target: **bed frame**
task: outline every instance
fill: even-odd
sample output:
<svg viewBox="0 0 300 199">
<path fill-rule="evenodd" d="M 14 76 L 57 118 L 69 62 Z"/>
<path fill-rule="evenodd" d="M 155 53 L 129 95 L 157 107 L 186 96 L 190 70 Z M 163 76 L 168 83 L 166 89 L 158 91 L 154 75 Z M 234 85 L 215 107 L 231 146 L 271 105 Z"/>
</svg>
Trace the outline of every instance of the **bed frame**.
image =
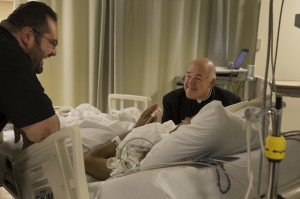
<svg viewBox="0 0 300 199">
<path fill-rule="evenodd" d="M 109 94 L 108 97 L 108 113 L 113 113 L 116 111 L 118 111 L 125 108 L 126 107 L 135 107 L 142 111 L 143 111 L 150 106 L 151 102 L 152 101 L 150 97 L 136 95 L 118 94 Z"/>
</svg>

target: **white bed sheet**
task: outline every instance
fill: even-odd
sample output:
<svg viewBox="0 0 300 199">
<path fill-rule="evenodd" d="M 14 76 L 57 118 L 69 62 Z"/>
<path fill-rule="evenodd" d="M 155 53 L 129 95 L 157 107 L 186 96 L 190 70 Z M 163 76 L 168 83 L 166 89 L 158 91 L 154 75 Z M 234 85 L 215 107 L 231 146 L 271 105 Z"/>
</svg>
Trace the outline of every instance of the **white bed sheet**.
<svg viewBox="0 0 300 199">
<path fill-rule="evenodd" d="M 244 198 L 246 193 L 248 182 L 247 171 L 246 167 L 247 161 L 246 153 L 241 153 L 232 156 L 240 158 L 224 165 L 226 170 L 230 176 L 231 187 L 228 193 L 222 195 L 217 185 L 217 177 L 215 169 L 210 167 L 206 167 L 198 168 L 194 166 L 180 166 L 161 168 L 134 173 L 120 177 L 112 178 L 102 182 L 89 183 L 89 190 L 91 198 L 104 199 L 122 199 L 126 198 L 137 199 L 141 198 L 146 199 L 168 199 L 205 199 L 209 198 L 220 199 L 231 199 Z M 286 158 L 280 164 L 279 171 L 280 173 L 278 186 L 281 193 L 289 191 L 284 189 L 300 179 L 300 166 L 299 168 L 300 157 L 297 151 L 300 151 L 300 138 L 293 140 L 287 140 Z M 255 191 L 258 184 L 258 180 L 257 176 L 259 168 L 259 150 L 256 150 L 251 153 L 254 172 L 254 183 Z M 261 194 L 265 194 L 267 185 L 268 173 L 267 166 L 265 165 L 262 173 Z M 228 182 L 223 174 L 221 174 L 221 186 L 223 190 L 228 186 Z M 252 199 L 256 194 L 251 194 Z"/>
</svg>

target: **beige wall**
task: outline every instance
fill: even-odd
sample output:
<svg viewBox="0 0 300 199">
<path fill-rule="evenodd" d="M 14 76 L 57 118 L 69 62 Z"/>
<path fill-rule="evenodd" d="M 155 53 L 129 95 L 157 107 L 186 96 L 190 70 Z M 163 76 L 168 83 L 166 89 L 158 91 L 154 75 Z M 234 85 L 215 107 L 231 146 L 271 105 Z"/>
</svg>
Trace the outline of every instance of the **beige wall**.
<svg viewBox="0 0 300 199">
<path fill-rule="evenodd" d="M 2 20 L 6 18 L 7 18 L 8 15 L 12 12 L 13 8 L 13 1 L 9 1 L 5 0 L 6 1 L 0 0 L 0 20 Z"/>
<path fill-rule="evenodd" d="M 294 26 L 295 14 L 300 14 L 300 0 L 289 0 L 284 2 L 284 7 L 282 16 L 279 46 L 278 49 L 278 54 L 276 70 L 276 75 L 275 73 L 276 80 L 295 80 L 300 81 L 300 29 Z M 265 72 L 267 46 L 268 24 L 269 0 L 262 0 L 261 3 L 261 10 L 259 24 L 258 37 L 261 41 L 261 49 L 257 51 L 255 65 L 256 65 L 255 72 L 258 75 L 264 76 Z M 284 97 L 283 99 L 286 104 L 286 108 L 283 109 L 282 130 L 285 131 L 300 129 L 300 98 Z M 278 37 L 277 36 L 277 32 L 279 13 L 280 9 L 281 1 L 274 1 L 274 38 Z"/>
</svg>

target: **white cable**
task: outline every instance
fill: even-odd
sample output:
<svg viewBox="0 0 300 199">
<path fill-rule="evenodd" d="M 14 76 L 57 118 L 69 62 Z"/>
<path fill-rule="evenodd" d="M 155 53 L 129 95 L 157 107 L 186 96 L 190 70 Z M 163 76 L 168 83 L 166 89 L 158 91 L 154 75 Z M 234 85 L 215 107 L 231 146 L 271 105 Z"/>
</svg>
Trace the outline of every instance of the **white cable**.
<svg viewBox="0 0 300 199">
<path fill-rule="evenodd" d="M 251 124 L 252 124 L 251 120 L 246 120 L 246 136 L 247 154 L 247 173 L 249 181 L 248 186 L 245 197 L 245 199 L 248 199 L 250 192 L 253 191 L 253 172 L 252 168 L 251 153 L 250 145 L 251 129 Z"/>
</svg>

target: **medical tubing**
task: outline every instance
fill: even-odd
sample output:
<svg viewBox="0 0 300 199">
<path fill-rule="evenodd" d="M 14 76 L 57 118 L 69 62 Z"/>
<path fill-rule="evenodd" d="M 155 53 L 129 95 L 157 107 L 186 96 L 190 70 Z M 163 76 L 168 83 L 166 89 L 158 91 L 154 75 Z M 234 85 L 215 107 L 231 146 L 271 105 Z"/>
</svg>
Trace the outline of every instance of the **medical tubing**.
<svg viewBox="0 0 300 199">
<path fill-rule="evenodd" d="M 151 113 L 150 117 L 147 121 L 145 125 L 149 123 L 151 119 L 153 119 L 156 115 L 155 114 L 157 113 L 154 112 L 152 113 Z"/>
<path fill-rule="evenodd" d="M 262 173 L 262 163 L 266 161 L 263 154 L 264 154 L 264 140 L 263 142 L 264 136 L 262 130 L 264 127 L 264 125 L 260 126 L 261 123 L 265 123 L 265 116 L 269 114 L 269 111 L 264 109 L 260 109 L 252 107 L 248 107 L 245 112 L 246 124 L 246 128 L 247 148 L 247 171 L 249 182 L 247 191 L 244 198 L 248 198 L 251 190 L 254 192 L 253 187 L 253 174 L 251 160 L 250 140 L 251 130 L 251 126 L 255 123 L 257 127 L 260 145 L 260 152 L 261 150 L 260 157 L 258 173 L 258 181 L 262 180 L 261 179 Z M 260 181 L 258 184 L 257 190 L 258 188 L 257 193 L 259 193 L 260 189 Z"/>
<path fill-rule="evenodd" d="M 247 171 L 248 179 L 249 181 L 247 190 L 245 195 L 245 199 L 247 199 L 248 198 L 251 191 L 253 191 L 253 173 L 251 159 L 251 146 L 250 148 L 251 142 L 250 138 L 251 136 L 251 128 L 252 122 L 251 118 L 253 117 L 254 111 L 255 110 L 251 109 L 248 108 L 245 113 L 246 117 L 246 138 L 247 156 Z"/>
<path fill-rule="evenodd" d="M 140 137 L 138 138 L 134 138 L 130 139 L 121 147 L 120 152 L 120 160 L 122 161 L 120 161 L 123 167 L 124 168 L 131 169 L 129 168 L 125 165 L 124 164 L 122 158 L 123 150 L 127 144 L 131 141 L 139 139 L 144 140 L 148 142 L 153 146 L 154 146 L 154 143 L 153 143 L 149 140 L 145 138 Z"/>
<path fill-rule="evenodd" d="M 153 117 L 151 113 L 150 117 L 145 124 L 145 125 L 148 124 Z"/>
<path fill-rule="evenodd" d="M 266 163 L 266 159 L 264 155 L 264 146 L 265 132 L 267 132 L 266 127 L 267 122 L 266 117 L 272 114 L 272 110 L 271 110 L 264 108 L 260 109 L 260 111 L 255 111 L 259 109 L 258 108 L 250 107 L 248 108 L 247 108 L 245 112 L 245 116 L 246 120 L 250 120 L 251 122 L 255 122 L 258 127 L 259 132 L 258 132 L 260 144 L 260 152 L 261 150 L 259 162 L 258 177 L 257 189 L 257 193 L 260 193 L 261 179 L 262 175 L 263 165 L 267 165 L 262 163 Z M 261 124 L 261 126 L 258 125 Z"/>
<path fill-rule="evenodd" d="M 145 124 L 145 125 L 149 123 L 151 119 L 155 118 L 157 115 L 161 113 L 161 108 L 158 107 L 155 111 L 150 114 L 150 117 Z"/>
<path fill-rule="evenodd" d="M 246 192 L 245 199 L 247 199 L 249 196 L 251 190 L 253 190 L 253 174 L 251 160 L 251 151 L 250 147 L 251 127 L 251 120 L 247 120 L 246 125 L 246 136 L 247 154 L 247 173 L 249 182 L 248 184 L 248 188 Z"/>
</svg>

